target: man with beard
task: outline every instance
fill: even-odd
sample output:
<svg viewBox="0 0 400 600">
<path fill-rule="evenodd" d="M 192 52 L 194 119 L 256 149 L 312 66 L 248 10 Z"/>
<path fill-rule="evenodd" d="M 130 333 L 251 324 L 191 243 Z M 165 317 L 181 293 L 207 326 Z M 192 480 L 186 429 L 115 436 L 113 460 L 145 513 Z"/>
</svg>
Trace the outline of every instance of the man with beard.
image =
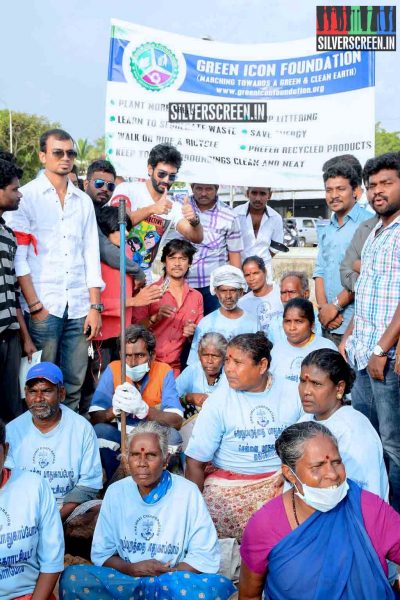
<svg viewBox="0 0 400 600">
<path fill-rule="evenodd" d="M 120 196 L 125 197 L 128 211 L 133 225 L 127 241 L 132 259 L 146 272 L 147 281 L 151 282 L 151 267 L 163 238 L 172 224 L 183 237 L 192 242 L 199 243 L 203 240 L 203 230 L 199 217 L 187 197 L 182 205 L 167 198 L 167 193 L 177 176 L 182 160 L 181 155 L 177 149 L 167 144 L 159 144 L 150 151 L 148 162 L 148 178 L 146 182 L 123 183 L 118 185 L 111 200 L 111 205 L 118 206 Z"/>
<path fill-rule="evenodd" d="M 11 446 L 7 461 L 7 467 L 14 467 L 38 473 L 49 482 L 60 510 L 60 515 L 63 521 L 67 518 L 78 505 L 95 498 L 102 485 L 102 471 L 98 443 L 94 430 L 88 421 L 64 405 L 65 391 L 62 372 L 54 363 L 43 362 L 35 365 L 28 371 L 25 389 L 26 401 L 29 411 L 16 418 L 7 425 L 7 440 Z"/>
<path fill-rule="evenodd" d="M 187 364 L 191 364 L 198 361 L 198 345 L 199 341 L 205 333 L 212 332 L 217 332 L 224 336 L 228 341 L 233 337 L 242 333 L 256 333 L 258 329 L 257 319 L 248 312 L 242 309 L 238 306 L 238 302 L 247 286 L 243 273 L 239 268 L 229 265 L 216 268 L 211 274 L 210 283 L 210 293 L 216 295 L 221 307 L 200 320 L 195 330 Z"/>
<path fill-rule="evenodd" d="M 381 438 L 388 470 L 390 486 L 390 503 L 400 513 L 400 388 L 399 377 L 395 370 L 395 352 L 400 332 L 400 154 L 392 152 L 368 160 L 364 168 L 364 179 L 367 183 L 369 199 L 374 210 L 379 216 L 379 220 L 365 242 L 361 256 L 361 272 L 355 286 L 354 324 L 346 332 L 345 337 L 351 334 L 346 343 L 346 353 L 356 369 L 356 380 L 352 390 L 352 406 L 366 415 L 379 433 Z"/>
<path fill-rule="evenodd" d="M 95 160 L 88 167 L 86 179 L 84 182 L 84 187 L 85 191 L 90 197 L 92 199 L 95 210 L 96 210 L 106 205 L 110 200 L 115 189 L 116 185 L 115 181 L 116 177 L 116 172 L 112 164 L 106 160 Z"/>
<path fill-rule="evenodd" d="M 340 266 L 353 235 L 360 223 L 370 218 L 370 214 L 356 203 L 356 191 L 359 181 L 356 170 L 347 163 L 339 162 L 334 164 L 323 172 L 323 176 L 327 206 L 333 213 L 329 224 L 324 227 L 320 236 L 317 260 L 313 276 L 315 280 L 315 293 L 319 311 L 319 320 L 322 326 L 323 336 L 329 338 L 338 346 L 345 331 L 353 315 L 353 293 L 343 287 L 340 280 Z"/>
</svg>

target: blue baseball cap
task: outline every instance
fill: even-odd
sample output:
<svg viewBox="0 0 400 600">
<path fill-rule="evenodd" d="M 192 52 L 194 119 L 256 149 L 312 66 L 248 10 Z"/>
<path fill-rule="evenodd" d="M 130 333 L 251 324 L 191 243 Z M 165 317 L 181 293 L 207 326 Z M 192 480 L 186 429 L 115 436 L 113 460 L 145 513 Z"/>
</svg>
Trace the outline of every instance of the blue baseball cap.
<svg viewBox="0 0 400 600">
<path fill-rule="evenodd" d="M 50 362 L 40 362 L 30 368 L 27 374 L 26 382 L 35 379 L 45 379 L 52 383 L 56 385 L 63 384 L 63 375 L 61 369 L 56 365 Z"/>
</svg>

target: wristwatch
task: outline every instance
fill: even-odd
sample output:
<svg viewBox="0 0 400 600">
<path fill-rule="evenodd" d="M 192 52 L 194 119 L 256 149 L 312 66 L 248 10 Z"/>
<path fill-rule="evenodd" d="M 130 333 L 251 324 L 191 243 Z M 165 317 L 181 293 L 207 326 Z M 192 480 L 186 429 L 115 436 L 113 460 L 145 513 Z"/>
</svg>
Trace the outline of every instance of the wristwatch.
<svg viewBox="0 0 400 600">
<path fill-rule="evenodd" d="M 197 227 L 200 223 L 200 218 L 198 214 L 196 214 L 195 218 L 194 218 L 190 220 L 188 219 L 189 222 L 192 227 Z"/>
<path fill-rule="evenodd" d="M 101 304 L 92 304 L 90 305 L 90 309 L 92 309 L 96 310 L 100 313 L 102 313 L 104 310 L 104 305 L 100 303 Z"/>
<path fill-rule="evenodd" d="M 344 309 L 340 303 L 337 297 L 335 297 L 332 302 L 332 303 L 338 311 L 339 313 L 343 311 Z"/>
<path fill-rule="evenodd" d="M 374 348 L 372 352 L 372 354 L 379 357 L 383 357 L 388 355 L 388 353 L 383 350 L 381 346 L 377 344 Z"/>
</svg>

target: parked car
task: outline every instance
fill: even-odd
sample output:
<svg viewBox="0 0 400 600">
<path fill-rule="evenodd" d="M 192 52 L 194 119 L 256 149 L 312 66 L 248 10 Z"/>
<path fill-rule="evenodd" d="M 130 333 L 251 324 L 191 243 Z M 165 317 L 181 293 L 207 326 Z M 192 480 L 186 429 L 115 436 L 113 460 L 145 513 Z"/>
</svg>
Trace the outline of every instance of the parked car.
<svg viewBox="0 0 400 600">
<path fill-rule="evenodd" d="M 298 235 L 298 244 L 300 247 L 309 246 L 315 246 L 318 244 L 317 227 L 318 219 L 310 217 L 293 217 L 289 220 L 295 221 L 297 229 Z"/>
</svg>

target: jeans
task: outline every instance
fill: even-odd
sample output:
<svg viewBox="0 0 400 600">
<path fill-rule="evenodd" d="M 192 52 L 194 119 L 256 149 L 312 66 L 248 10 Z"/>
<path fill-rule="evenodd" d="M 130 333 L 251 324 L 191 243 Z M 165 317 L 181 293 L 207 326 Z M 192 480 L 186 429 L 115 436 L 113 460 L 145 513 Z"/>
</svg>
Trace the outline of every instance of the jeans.
<svg viewBox="0 0 400 600">
<path fill-rule="evenodd" d="M 29 318 L 29 332 L 37 348 L 42 350 L 42 356 L 41 360 L 56 363 L 62 369 L 66 393 L 65 404 L 74 411 L 78 411 L 82 386 L 85 378 L 88 360 L 88 343 L 83 331 L 85 317 L 74 319 L 68 319 L 68 309 L 67 307 L 62 318 L 49 314 L 46 319 L 40 321 Z"/>
<path fill-rule="evenodd" d="M 121 434 L 116 424 L 108 423 L 99 423 L 93 426 L 99 442 L 100 454 L 102 466 L 106 474 L 108 483 L 117 469 L 120 463 L 117 456 L 120 454 Z M 174 428 L 170 428 L 168 434 L 168 444 L 171 446 L 179 446 L 182 442 L 182 438 L 180 433 Z"/>
<path fill-rule="evenodd" d="M 387 466 L 390 486 L 390 503 L 396 511 L 400 513 L 400 378 L 394 371 L 395 360 L 388 360 L 384 372 L 385 380 L 381 381 L 372 378 L 366 369 L 356 371 L 356 380 L 351 392 L 352 402 L 353 407 L 363 413 L 370 421 L 381 437 L 386 465 Z"/>
<path fill-rule="evenodd" d="M 211 294 L 209 286 L 200 288 L 196 288 L 198 292 L 200 292 L 203 298 L 204 312 L 204 316 L 205 316 L 216 310 L 220 308 L 220 304 L 216 295 Z"/>
</svg>

